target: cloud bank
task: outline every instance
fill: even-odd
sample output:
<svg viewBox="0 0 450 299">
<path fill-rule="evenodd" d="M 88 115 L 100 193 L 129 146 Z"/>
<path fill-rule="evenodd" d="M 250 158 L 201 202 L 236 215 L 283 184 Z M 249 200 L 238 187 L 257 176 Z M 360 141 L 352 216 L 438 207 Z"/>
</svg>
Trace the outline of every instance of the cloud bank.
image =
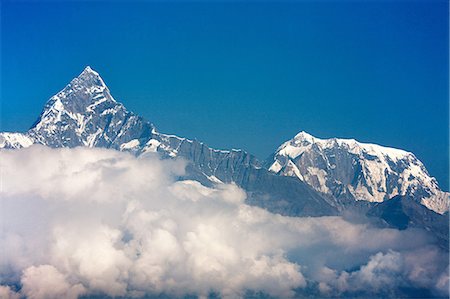
<svg viewBox="0 0 450 299">
<path fill-rule="evenodd" d="M 103 295 L 114 297 L 139 297 L 162 294 L 178 297 L 188 294 L 202 297 L 214 293 L 226 298 L 243 297 L 250 292 L 285 298 L 307 294 L 324 297 L 381 295 L 396 296 L 420 292 L 425 295 L 448 296 L 448 255 L 433 244 L 426 232 L 411 229 L 404 231 L 376 228 L 364 223 L 352 223 L 339 217 L 296 218 L 277 215 L 245 204 L 245 192 L 230 183 L 208 188 L 195 181 L 177 181 L 187 164 L 181 160 L 161 160 L 151 155 L 137 158 L 131 155 L 111 150 L 82 148 L 54 149 L 36 145 L 26 149 L 0 151 L 1 183 L 0 215 L 1 219 L 0 244 L 0 298 L 28 298 L 32 299 L 75 298 Z"/>
</svg>

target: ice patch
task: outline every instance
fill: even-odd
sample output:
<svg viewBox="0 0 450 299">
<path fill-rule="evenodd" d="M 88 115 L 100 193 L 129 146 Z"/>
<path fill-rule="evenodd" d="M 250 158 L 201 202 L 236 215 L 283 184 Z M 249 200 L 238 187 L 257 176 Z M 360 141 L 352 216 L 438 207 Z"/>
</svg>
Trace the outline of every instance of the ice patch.
<svg viewBox="0 0 450 299">
<path fill-rule="evenodd" d="M 134 148 L 139 146 L 140 144 L 139 140 L 135 139 L 132 140 L 126 143 L 121 144 L 120 146 L 120 150 L 125 150 Z"/>
</svg>

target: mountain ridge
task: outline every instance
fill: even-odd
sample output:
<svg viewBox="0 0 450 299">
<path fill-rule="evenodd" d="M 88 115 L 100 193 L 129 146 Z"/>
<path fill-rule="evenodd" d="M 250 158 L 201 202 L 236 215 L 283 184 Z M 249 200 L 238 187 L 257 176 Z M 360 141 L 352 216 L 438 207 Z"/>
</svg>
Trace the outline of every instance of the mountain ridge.
<svg viewBox="0 0 450 299">
<path fill-rule="evenodd" d="M 289 215 L 311 215 L 315 216 L 336 214 L 336 208 L 332 207 L 328 201 L 305 184 L 286 178 L 279 178 L 263 169 L 260 161 L 254 156 L 242 150 L 215 150 L 198 141 L 158 132 L 153 124 L 126 109 L 123 105 L 115 100 L 99 75 L 90 68 L 86 68 L 82 73 L 59 92 L 48 100 L 39 118 L 31 129 L 25 133 L 0 133 L 0 148 L 15 148 L 26 147 L 36 143 L 54 147 L 73 147 L 80 146 L 109 148 L 130 152 L 136 155 L 144 155 L 150 153 L 158 153 L 163 158 L 173 158 L 180 157 L 188 160 L 186 179 L 194 179 L 208 186 L 220 183 L 235 183 L 248 191 L 248 201 L 258 203 L 257 198 L 264 197 L 266 202 L 260 204 L 271 211 Z M 289 186 L 290 194 L 266 186 L 274 185 L 274 181 L 279 182 L 275 185 Z M 303 202 L 298 202 L 298 197 L 304 198 Z"/>
<path fill-rule="evenodd" d="M 119 102 L 114 99 L 105 83 L 98 73 L 88 66 L 62 90 L 48 100 L 35 124 L 25 133 L 0 133 L 0 148 L 15 148 L 26 147 L 36 143 L 54 147 L 73 147 L 77 146 L 102 147 L 131 152 L 136 155 L 157 152 L 164 158 L 182 157 L 190 161 L 187 177 L 195 179 L 206 185 L 235 182 L 255 196 L 249 202 L 257 202 L 257 197 L 268 197 L 271 205 L 260 204 L 274 211 L 290 215 L 302 214 L 302 210 L 288 208 L 297 206 L 300 199 L 306 202 L 306 215 L 334 214 L 346 207 L 349 203 L 353 204 L 362 198 L 341 197 L 342 193 L 326 192 L 332 187 L 319 174 L 325 171 L 332 172 L 332 167 L 315 167 L 319 157 L 325 157 L 322 152 L 316 153 L 317 159 L 299 169 L 300 164 L 296 163 L 304 153 L 300 151 L 305 150 L 299 144 L 314 147 L 323 140 L 302 131 L 292 139 L 282 144 L 271 157 L 274 161 L 269 160 L 262 161 L 246 151 L 240 150 L 219 150 L 211 148 L 201 142 L 168 134 L 159 133 L 152 123 L 129 111 Z M 436 206 L 421 202 L 430 209 L 442 214 L 448 209 L 448 195 L 442 197 Z M 430 177 L 424 166 L 412 153 L 384 147 L 398 156 L 404 155 L 412 155 L 418 167 L 423 167 L 423 177 Z M 354 151 L 359 143 L 353 139 L 348 140 L 333 138 L 331 142 L 335 144 L 353 142 L 354 148 L 349 147 L 345 150 L 350 154 L 357 155 Z M 396 195 L 393 191 L 383 198 L 377 197 L 373 201 L 374 192 L 365 192 L 369 202 L 382 202 Z M 364 158 L 368 161 L 375 155 L 366 149 Z M 276 185 L 282 185 L 290 190 L 296 190 L 288 194 Z M 375 154 L 381 146 L 370 144 Z M 400 195 L 415 195 L 405 192 L 396 192 Z M 440 190 L 435 181 L 434 190 Z M 303 179 L 309 173 L 310 179 Z M 308 211 L 308 204 L 314 207 Z M 362 190 L 355 185 L 354 190 Z M 287 179 L 296 176 L 297 180 Z M 311 169 L 317 173 L 311 175 Z M 256 180 L 267 182 L 262 184 Z M 346 192 L 353 195 L 358 193 Z M 298 152 L 293 154 L 292 149 Z"/>
<path fill-rule="evenodd" d="M 449 210 L 448 193 L 441 191 L 435 178 L 431 177 L 422 162 L 418 160 L 413 153 L 398 149 L 367 143 L 358 142 L 354 139 L 345 139 L 337 138 L 321 139 L 302 131 L 293 138 L 283 143 L 272 156 L 266 160 L 265 165 L 271 171 L 280 175 L 296 177 L 300 180 L 306 182 L 318 192 L 329 194 L 343 201 L 354 200 L 363 200 L 371 202 L 382 202 L 390 199 L 398 195 L 406 195 L 415 198 L 429 209 L 441 214 Z"/>
</svg>

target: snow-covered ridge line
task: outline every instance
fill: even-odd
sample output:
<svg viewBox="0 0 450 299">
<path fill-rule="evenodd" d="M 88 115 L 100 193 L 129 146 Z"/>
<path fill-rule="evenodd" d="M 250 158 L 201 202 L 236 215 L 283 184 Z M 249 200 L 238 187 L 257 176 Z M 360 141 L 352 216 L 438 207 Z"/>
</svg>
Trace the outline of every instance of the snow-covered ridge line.
<svg viewBox="0 0 450 299">
<path fill-rule="evenodd" d="M 26 135 L 27 134 L 18 133 L 2 132 L 4 133 L 0 133 L 0 149 L 3 148 L 20 148 L 27 147 L 31 146 L 34 142 L 35 141 Z"/>
<path fill-rule="evenodd" d="M 167 158 L 181 157 L 189 160 L 196 170 L 192 173 L 195 178 L 201 180 L 200 173 L 212 183 L 242 180 L 246 185 L 247 179 L 254 179 L 268 175 L 279 183 L 279 178 L 274 175 L 296 177 L 310 193 L 328 202 L 322 194 L 331 195 L 339 205 L 362 200 L 374 202 L 381 202 L 389 199 L 396 195 L 410 195 L 423 205 L 436 212 L 443 213 L 448 209 L 448 201 L 445 194 L 439 188 L 436 180 L 429 175 L 424 166 L 411 152 L 368 143 L 362 143 L 352 139 L 331 138 L 323 139 L 315 137 L 305 132 L 301 132 L 292 139 L 282 144 L 256 176 L 252 171 L 261 169 L 262 163 L 252 155 L 240 149 L 221 150 L 212 148 L 202 142 L 180 137 L 176 135 L 159 133 L 153 124 L 126 109 L 122 104 L 114 99 L 101 77 L 89 66 L 82 73 L 48 101 L 34 126 L 27 133 L 0 133 L 0 148 L 16 148 L 27 147 L 34 143 L 43 144 L 53 148 L 84 146 L 109 148 L 130 152 L 135 155 L 139 155 L 156 152 Z M 297 195 L 293 194 L 292 198 L 299 200 Z"/>
<path fill-rule="evenodd" d="M 360 154 L 362 150 L 365 151 L 369 154 L 380 155 L 378 154 L 388 155 L 392 158 L 401 159 L 408 155 L 413 155 L 413 153 L 404 150 L 371 143 L 360 142 L 354 139 L 336 138 L 330 138 L 324 139 L 313 136 L 305 131 L 300 131 L 294 138 L 283 143 L 277 150 L 278 153 L 294 159 L 298 156 L 303 153 L 303 149 L 308 146 L 315 144 L 323 148 L 331 148 L 337 145 L 340 146 L 348 146 L 349 150 L 356 154 Z"/>
<path fill-rule="evenodd" d="M 321 139 L 302 131 L 292 139 L 283 143 L 266 163 L 267 168 L 272 172 L 279 175 L 296 177 L 306 183 L 319 192 L 330 195 L 343 202 L 358 200 L 373 202 L 382 202 L 388 200 L 397 195 L 409 195 L 428 208 L 440 214 L 445 213 L 449 208 L 448 193 L 441 191 L 435 178 L 431 177 L 422 162 L 417 159 L 411 152 L 369 143 L 358 142 L 354 139 L 343 139 L 339 138 Z"/>
<path fill-rule="evenodd" d="M 226 181 L 230 181 L 240 163 L 245 167 L 253 166 L 260 168 L 261 163 L 254 157 L 239 149 L 222 150 L 212 148 L 202 142 L 185 138 L 172 134 L 161 133 L 149 122 L 129 111 L 119 102 L 115 100 L 101 77 L 91 67 L 86 67 L 81 74 L 48 100 L 38 120 L 29 131 L 24 134 L 19 134 L 15 139 L 3 137 L 4 142 L 0 143 L 0 148 L 14 148 L 27 147 L 34 143 L 43 144 L 52 147 L 74 147 L 79 146 L 112 148 L 117 150 L 130 152 L 135 155 L 150 153 L 158 153 L 164 157 L 174 158 L 181 157 L 192 161 L 195 166 L 199 168 L 199 173 L 204 173 L 207 180 L 217 182 L 213 177 L 221 175 L 217 173 L 222 171 L 227 178 L 221 177 Z M 22 142 L 14 141 L 21 138 Z"/>
<path fill-rule="evenodd" d="M 207 147 L 214 152 L 221 153 L 225 153 L 223 154 L 234 152 L 245 152 L 244 150 L 240 149 L 234 149 L 236 148 L 228 149 L 217 149 L 210 147 L 205 143 L 200 141 L 198 141 L 199 144 Z M 182 141 L 192 143 L 197 140 L 177 136 L 177 135 L 172 134 L 160 133 L 156 131 L 155 130 L 154 134 L 157 134 L 163 137 L 170 138 L 174 138 L 180 140 L 178 141 Z"/>
</svg>

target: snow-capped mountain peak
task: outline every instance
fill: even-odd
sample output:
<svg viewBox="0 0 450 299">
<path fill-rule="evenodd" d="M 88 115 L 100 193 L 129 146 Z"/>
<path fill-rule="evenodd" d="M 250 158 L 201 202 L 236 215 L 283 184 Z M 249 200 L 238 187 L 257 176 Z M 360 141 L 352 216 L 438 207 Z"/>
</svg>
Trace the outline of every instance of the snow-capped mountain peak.
<svg viewBox="0 0 450 299">
<path fill-rule="evenodd" d="M 89 66 L 86 66 L 82 73 L 83 74 L 91 74 L 95 76 L 99 76 L 99 73 L 95 71 L 88 65 Z"/>
<path fill-rule="evenodd" d="M 39 118 L 27 134 L 36 142 L 54 147 L 95 146 L 102 146 L 109 147 L 113 146 L 116 139 L 123 140 L 123 131 L 133 124 L 138 124 L 138 137 L 145 131 L 147 135 L 155 128 L 149 123 L 145 122 L 134 114 L 127 111 L 123 105 L 114 99 L 105 83 L 98 73 L 88 66 L 83 71 L 59 92 L 48 100 Z"/>
<path fill-rule="evenodd" d="M 302 131 L 292 139 L 282 144 L 266 164 L 266 170 L 255 157 L 241 150 L 226 151 L 213 149 L 200 142 L 176 136 L 159 133 L 152 124 L 131 112 L 113 98 L 107 86 L 99 74 L 90 67 L 86 67 L 81 73 L 59 92 L 48 100 L 38 120 L 27 133 L 0 133 L 0 148 L 15 148 L 26 147 L 36 143 L 54 147 L 71 147 L 80 146 L 112 148 L 141 155 L 156 151 L 166 158 L 181 157 L 191 162 L 189 173 L 190 177 L 206 182 L 238 182 L 256 198 L 264 191 L 282 202 L 273 201 L 273 210 L 291 213 L 300 207 L 308 211 L 304 203 L 312 204 L 308 213 L 320 215 L 340 205 L 361 200 L 376 202 L 382 202 L 396 195 L 409 195 L 430 209 L 443 214 L 448 208 L 448 194 L 440 191 L 435 179 L 430 176 L 423 165 L 412 153 L 373 144 L 360 143 L 353 139 L 321 139 Z M 284 203 L 288 199 L 295 208 L 285 208 Z M 297 181 L 286 177 L 296 177 Z"/>
<path fill-rule="evenodd" d="M 367 143 L 359 142 L 353 139 L 343 139 L 337 138 L 325 139 L 317 138 L 303 131 L 291 139 L 283 143 L 266 163 L 269 171 L 285 176 L 293 176 L 305 182 L 318 191 L 330 195 L 344 202 L 356 200 L 363 200 L 373 202 L 381 202 L 389 199 L 397 195 L 411 195 L 429 208 L 439 213 L 445 213 L 449 207 L 448 195 L 440 190 L 436 180 L 429 175 L 423 164 L 411 153 L 403 150 Z"/>
<path fill-rule="evenodd" d="M 308 133 L 304 131 L 301 131 L 295 136 L 293 140 L 298 143 L 314 143 L 314 142 L 316 138 Z"/>
<path fill-rule="evenodd" d="M 402 159 L 413 154 L 404 150 L 383 146 L 376 144 L 358 142 L 354 139 L 331 138 L 327 139 L 323 139 L 315 137 L 304 131 L 300 131 L 293 139 L 286 142 L 280 146 L 278 150 L 282 150 L 285 155 L 295 159 L 297 153 L 292 153 L 285 149 L 290 147 L 299 149 L 309 147 L 307 146 L 315 145 L 323 149 L 337 147 L 343 147 L 356 154 L 368 154 L 376 156 L 383 156 L 392 160 L 397 160 Z"/>
<path fill-rule="evenodd" d="M 108 88 L 99 74 L 87 66 L 79 76 L 75 78 L 59 92 L 48 100 L 39 119 L 42 123 L 48 116 L 60 114 L 65 111 L 66 112 L 74 114 L 82 114 L 93 110 L 97 106 L 104 103 L 114 105 L 117 103 L 110 93 Z M 36 125 L 39 126 L 39 120 Z"/>
<path fill-rule="evenodd" d="M 86 66 L 86 67 L 83 71 L 77 78 L 73 79 L 71 83 L 77 81 L 82 84 L 86 86 L 96 87 L 100 89 L 106 89 L 107 87 L 100 75 L 89 66 Z"/>
<path fill-rule="evenodd" d="M 23 134 L 19 133 L 0 133 L 0 148 L 18 148 L 30 146 L 35 143 L 42 144 L 52 147 L 69 147 L 82 146 L 111 148 L 132 153 L 136 155 L 143 155 L 156 152 L 167 158 L 182 157 L 193 162 L 191 175 L 197 179 L 214 183 L 218 181 L 229 182 L 240 175 L 248 167 L 261 168 L 258 159 L 242 150 L 218 150 L 210 148 L 200 142 L 157 132 L 156 128 L 149 122 L 129 111 L 120 103 L 115 101 L 105 83 L 98 73 L 87 66 L 79 76 L 71 80 L 69 84 L 48 100 L 38 120 L 29 131 Z"/>
</svg>

